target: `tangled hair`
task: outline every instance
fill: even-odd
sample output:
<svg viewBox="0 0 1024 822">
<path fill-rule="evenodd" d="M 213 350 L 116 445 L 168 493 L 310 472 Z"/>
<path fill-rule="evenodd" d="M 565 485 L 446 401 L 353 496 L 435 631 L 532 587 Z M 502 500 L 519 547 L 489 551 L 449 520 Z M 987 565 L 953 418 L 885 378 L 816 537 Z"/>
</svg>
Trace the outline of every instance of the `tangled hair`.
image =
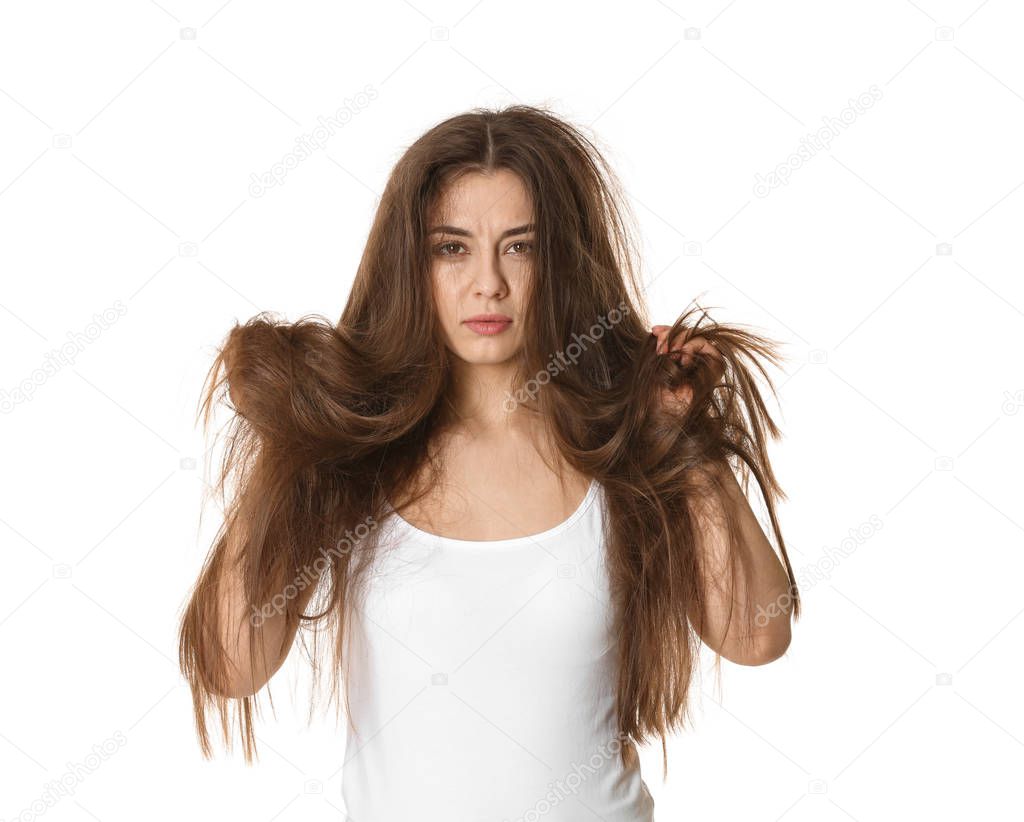
<svg viewBox="0 0 1024 822">
<path fill-rule="evenodd" d="M 496 110 L 479 109 L 439 122 L 406 149 L 387 182 L 340 322 L 309 314 L 290 324 L 263 313 L 231 329 L 207 376 L 200 410 L 208 432 L 212 407 L 227 400 L 234 411 L 214 491 L 224 500 L 224 520 L 181 617 L 178 657 L 192 692 L 197 735 L 204 758 L 212 755 L 206 712 L 215 707 L 227 746 L 236 717 L 247 763 L 256 752 L 253 722 L 256 696 L 230 693 L 229 637 L 247 647 L 251 671 L 267 669 L 267 648 L 281 661 L 300 626 L 313 630 L 312 670 L 319 682 L 318 629 L 331 635 L 330 699 L 336 698 L 348 632 L 388 508 L 417 500 L 442 476 L 442 457 L 429 446 L 453 424 L 448 402 L 452 365 L 433 300 L 426 224 L 447 186 L 461 174 L 506 169 L 518 175 L 532 199 L 536 239 L 522 350 L 517 353 L 510 401 L 537 420 L 560 463 L 602 483 L 607 503 L 606 558 L 618 643 L 617 713 L 624 765 L 637 764 L 635 744 L 660 735 L 667 773 L 666 735 L 685 726 L 689 715 L 688 691 L 706 616 L 708 573 L 702 560 L 697 502 L 723 498 L 727 488 L 709 466 L 727 464 L 739 473 L 745 491 L 751 474 L 757 481 L 787 573 L 793 616 L 799 616 L 799 593 L 775 514 L 775 499 L 785 498 L 767 460 L 766 437 L 780 437 L 757 388 L 755 370 L 772 386 L 761 360 L 779 364 L 775 343 L 740 327 L 718 324 L 702 309 L 688 308 L 671 325 L 670 338 L 680 342 L 699 332 L 723 355 L 724 375 L 700 352 L 688 362 L 657 353 L 637 276 L 637 258 L 619 182 L 589 137 L 544 109 L 519 104 Z M 753 558 L 727 505 L 728 591 L 751 577 Z M 687 384 L 693 400 L 683 407 L 659 402 L 660 392 Z M 751 607 L 737 636 L 755 635 Z M 229 609 L 231 588 L 252 619 Z"/>
</svg>

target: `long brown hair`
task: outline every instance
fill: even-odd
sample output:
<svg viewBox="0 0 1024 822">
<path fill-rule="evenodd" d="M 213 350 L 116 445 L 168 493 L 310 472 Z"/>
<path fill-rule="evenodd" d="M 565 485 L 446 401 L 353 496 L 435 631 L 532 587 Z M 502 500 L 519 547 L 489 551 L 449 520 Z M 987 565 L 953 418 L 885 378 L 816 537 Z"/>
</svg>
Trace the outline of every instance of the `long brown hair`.
<svg viewBox="0 0 1024 822">
<path fill-rule="evenodd" d="M 688 693 L 705 617 L 705 584 L 694 501 L 727 492 L 708 464 L 726 462 L 739 472 L 745 490 L 750 474 L 757 480 L 789 578 L 793 617 L 800 615 L 797 586 L 775 514 L 775 499 L 785 498 L 768 462 L 767 437 L 780 437 L 757 387 L 754 370 L 772 384 L 761 360 L 780 363 L 774 342 L 742 328 L 713 322 L 705 309 L 687 307 L 673 323 L 670 335 L 680 341 L 698 332 L 721 352 L 726 370 L 721 379 L 703 355 L 686 364 L 659 354 L 647 320 L 630 215 L 617 179 L 590 136 L 546 110 L 518 104 L 498 110 L 475 109 L 432 126 L 403 153 L 387 181 L 343 314 L 337 324 L 317 314 L 289 323 L 264 313 L 232 328 L 209 371 L 200 410 L 208 432 L 212 407 L 228 398 L 234 409 L 215 489 L 224 501 L 225 517 L 180 621 L 180 664 L 192 690 L 197 732 L 203 756 L 212 756 L 206 711 L 216 707 L 227 746 L 235 717 L 248 763 L 256 752 L 253 724 L 256 697 L 228 698 L 219 687 L 228 677 L 222 639 L 227 618 L 220 594 L 234 555 L 252 613 L 276 609 L 291 630 L 312 629 L 314 678 L 321 670 L 316 639 L 322 629 L 332 637 L 330 698 L 335 699 L 348 628 L 374 553 L 375 537 L 393 501 L 415 501 L 442 472 L 442 458 L 429 447 L 451 422 L 446 410 L 451 369 L 432 295 L 426 222 L 446 186 L 464 172 L 506 169 L 518 175 L 532 198 L 536 239 L 525 333 L 510 397 L 521 413 L 534 414 L 563 464 L 602 483 L 609 514 L 605 527 L 607 562 L 618 640 L 618 719 L 624 764 L 636 764 L 635 744 L 667 734 L 687 724 Z M 730 510 L 728 583 L 734 588 L 751 570 L 751 557 Z M 693 401 L 683 409 L 658 403 L 659 393 L 685 384 L 693 387 Z M 317 584 L 316 613 L 301 613 L 296 591 Z M 249 658 L 255 662 L 261 624 L 254 618 Z M 752 607 L 738 634 L 754 635 Z"/>
</svg>

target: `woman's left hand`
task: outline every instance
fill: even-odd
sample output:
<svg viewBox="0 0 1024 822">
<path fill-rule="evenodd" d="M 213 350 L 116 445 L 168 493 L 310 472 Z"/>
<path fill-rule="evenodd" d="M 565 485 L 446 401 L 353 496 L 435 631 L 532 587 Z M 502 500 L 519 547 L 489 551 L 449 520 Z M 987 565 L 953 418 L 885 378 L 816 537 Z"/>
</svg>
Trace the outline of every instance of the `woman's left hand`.
<svg viewBox="0 0 1024 822">
<path fill-rule="evenodd" d="M 670 326 L 664 325 L 654 325 L 651 334 L 657 338 L 657 354 L 667 354 L 675 358 L 683 365 L 690 365 L 696 352 L 701 352 L 711 357 L 715 385 L 724 373 L 725 367 L 724 360 L 720 352 L 705 338 L 697 334 L 682 344 L 675 343 L 669 348 L 667 337 Z M 693 397 L 693 387 L 685 383 L 673 391 L 666 388 L 661 390 L 663 402 L 674 404 L 682 409 L 689 405 Z"/>
</svg>

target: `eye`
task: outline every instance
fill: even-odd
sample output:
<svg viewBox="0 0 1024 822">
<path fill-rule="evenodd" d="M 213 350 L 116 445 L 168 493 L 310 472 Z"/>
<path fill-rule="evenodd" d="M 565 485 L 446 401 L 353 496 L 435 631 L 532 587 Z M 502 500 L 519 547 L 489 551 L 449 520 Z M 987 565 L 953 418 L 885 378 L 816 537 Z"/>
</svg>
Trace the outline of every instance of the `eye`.
<svg viewBox="0 0 1024 822">
<path fill-rule="evenodd" d="M 520 255 L 528 253 L 533 250 L 533 243 L 526 241 L 516 241 L 509 246 L 510 249 L 518 246 L 522 246 L 526 248 L 516 253 L 516 255 Z"/>
<path fill-rule="evenodd" d="M 456 254 L 448 249 L 455 247 L 464 247 L 462 243 L 454 241 L 448 241 L 435 246 L 435 252 L 442 256 L 455 256 Z"/>
</svg>

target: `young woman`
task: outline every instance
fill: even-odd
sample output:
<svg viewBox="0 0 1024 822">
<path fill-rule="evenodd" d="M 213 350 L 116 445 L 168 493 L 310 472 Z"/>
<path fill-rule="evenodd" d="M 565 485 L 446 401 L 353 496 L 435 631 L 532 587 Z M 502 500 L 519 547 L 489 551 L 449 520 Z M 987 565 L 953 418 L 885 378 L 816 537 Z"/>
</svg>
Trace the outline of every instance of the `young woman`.
<svg viewBox="0 0 1024 822">
<path fill-rule="evenodd" d="M 331 633 L 331 699 L 342 674 L 349 724 L 342 792 L 354 820 L 395 820 L 651 820 L 652 800 L 640 775 L 635 745 L 682 728 L 688 715 L 688 687 L 701 641 L 721 657 L 746 666 L 766 663 L 785 653 L 800 600 L 773 506 L 782 493 L 766 457 L 766 435 L 778 438 L 749 366 L 768 378 L 758 358 L 778 361 L 771 341 L 686 311 L 670 326 L 648 326 L 620 186 L 596 147 L 579 129 L 541 108 L 516 106 L 465 113 L 434 126 L 408 148 L 390 175 L 341 321 L 311 315 L 289 324 L 262 315 L 232 329 L 211 370 L 203 404 L 204 424 L 225 386 L 235 413 L 217 487 L 227 500 L 225 519 L 182 617 L 179 660 L 192 689 L 201 751 L 211 757 L 206 711 L 217 708 L 226 744 L 235 714 L 248 762 L 255 752 L 252 722 L 255 695 L 282 665 L 301 627 L 313 630 L 313 673 L 320 672 L 315 629 Z M 781 562 L 745 498 L 750 473 L 766 502 Z"/>
</svg>

